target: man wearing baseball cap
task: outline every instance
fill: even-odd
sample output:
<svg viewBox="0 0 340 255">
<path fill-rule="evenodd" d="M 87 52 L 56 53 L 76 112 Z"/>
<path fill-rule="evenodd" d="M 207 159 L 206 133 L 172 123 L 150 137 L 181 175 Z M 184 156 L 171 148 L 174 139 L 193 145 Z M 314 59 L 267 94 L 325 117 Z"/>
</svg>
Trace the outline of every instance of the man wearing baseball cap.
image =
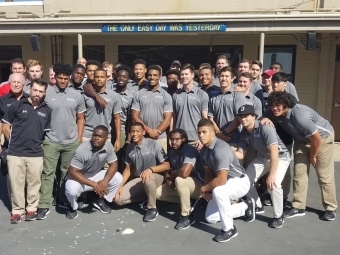
<svg viewBox="0 0 340 255">
<path fill-rule="evenodd" d="M 261 76 L 262 78 L 262 82 L 261 86 L 263 91 L 263 108 L 266 109 L 268 108 L 267 103 L 267 99 L 269 95 L 273 90 L 272 87 L 271 79 L 272 77 L 275 73 L 273 70 L 269 69 L 268 69 L 264 71 Z"/>
<path fill-rule="evenodd" d="M 239 144 L 237 149 L 232 147 L 238 159 L 242 160 L 246 153 L 249 145 L 251 145 L 257 153 L 257 157 L 250 163 L 246 169 L 246 175 L 248 175 L 251 184 L 253 184 L 262 176 L 269 172 L 268 176 L 266 179 L 267 188 L 272 198 L 274 210 L 274 218 L 269 225 L 272 228 L 281 228 L 283 223 L 283 193 L 281 184 L 291 160 L 289 152 L 277 134 L 274 127 L 267 125 L 261 125 L 259 120 L 257 118 L 254 107 L 251 105 L 244 105 L 239 108 L 237 115 L 241 124 L 242 124 L 243 128 L 240 134 Z M 262 205 L 257 193 L 255 186 L 251 185 L 250 189 L 247 195 L 248 200 L 249 199 L 253 198 L 256 202 L 257 207 L 261 208 Z"/>
<path fill-rule="evenodd" d="M 171 70 L 175 69 L 179 71 L 181 67 L 181 62 L 178 60 L 174 60 L 171 64 L 169 70 Z M 166 76 L 162 76 L 160 80 L 160 82 L 167 84 L 167 78 Z"/>
</svg>

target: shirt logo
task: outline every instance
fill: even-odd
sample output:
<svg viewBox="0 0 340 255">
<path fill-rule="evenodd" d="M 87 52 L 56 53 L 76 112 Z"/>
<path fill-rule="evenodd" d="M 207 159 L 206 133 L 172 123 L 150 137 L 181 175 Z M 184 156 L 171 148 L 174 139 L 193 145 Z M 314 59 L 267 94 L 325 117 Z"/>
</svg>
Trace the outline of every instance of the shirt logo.
<svg viewBox="0 0 340 255">
<path fill-rule="evenodd" d="M 23 110 L 23 113 L 27 113 L 27 110 Z"/>
<path fill-rule="evenodd" d="M 50 99 L 53 101 L 55 101 L 55 98 Z"/>
<path fill-rule="evenodd" d="M 75 99 L 73 98 L 66 98 L 66 101 L 75 101 Z"/>
<path fill-rule="evenodd" d="M 43 117 L 45 117 L 47 115 L 43 113 L 38 111 L 37 113 L 39 113 L 37 114 Z"/>
<path fill-rule="evenodd" d="M 10 106 L 12 104 L 7 104 L 7 106 Z"/>
</svg>

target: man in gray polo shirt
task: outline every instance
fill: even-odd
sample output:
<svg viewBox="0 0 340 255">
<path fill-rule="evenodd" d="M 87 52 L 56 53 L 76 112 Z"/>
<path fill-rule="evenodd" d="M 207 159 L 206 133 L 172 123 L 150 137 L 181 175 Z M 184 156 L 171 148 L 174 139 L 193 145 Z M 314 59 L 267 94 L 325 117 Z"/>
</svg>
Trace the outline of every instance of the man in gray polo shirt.
<svg viewBox="0 0 340 255">
<path fill-rule="evenodd" d="M 161 71 L 159 67 L 154 65 L 149 66 L 147 71 L 149 86 L 148 88 L 144 88 L 135 93 L 131 109 L 132 109 L 132 120 L 135 122 L 139 122 L 143 124 L 146 131 L 146 135 L 150 138 L 158 141 L 166 152 L 167 148 L 167 140 L 166 131 L 170 125 L 171 122 L 173 109 L 172 108 L 172 99 L 170 95 L 165 90 L 161 88 L 159 82 L 161 75 Z"/>
<path fill-rule="evenodd" d="M 130 135 L 133 143 L 129 144 L 125 153 L 125 161 L 126 165 L 122 174 L 123 178 L 123 181 L 115 197 L 115 203 L 121 206 L 130 203 L 143 202 L 147 197 L 147 211 L 142 221 L 149 222 L 154 221 L 158 215 L 158 211 L 156 207 L 156 191 L 158 187 L 162 185 L 164 178 L 160 173 L 164 172 L 170 169 L 170 166 L 165 153 L 160 144 L 156 141 L 149 138 L 144 138 L 145 133 L 144 124 L 137 122 L 131 125 Z"/>
<path fill-rule="evenodd" d="M 249 223 L 255 219 L 255 203 L 253 199 L 249 199 L 244 202 L 231 204 L 231 201 L 240 199 L 248 193 L 250 187 L 250 183 L 249 179 L 234 153 L 228 144 L 215 136 L 214 126 L 211 120 L 203 119 L 198 122 L 198 135 L 201 142 L 204 145 L 200 152 L 200 156 L 205 172 L 204 186 L 201 189 L 201 196 L 208 200 L 208 204 L 205 215 L 206 220 L 210 223 L 214 223 L 221 221 L 221 232 L 215 236 L 214 240 L 218 242 L 226 242 L 238 235 L 236 228 L 233 224 L 233 218 L 246 215 L 246 219 Z"/>
<path fill-rule="evenodd" d="M 304 105 L 296 104 L 291 95 L 286 92 L 272 92 L 268 98 L 268 104 L 271 108 L 266 111 L 264 115 L 270 119 L 275 121 L 294 138 L 294 171 L 293 192 L 294 196 L 291 209 L 285 212 L 284 217 L 289 218 L 305 215 L 306 202 L 308 185 L 308 175 L 311 163 L 316 171 L 321 192 L 322 202 L 325 209 L 322 219 L 330 221 L 335 219 L 337 206 L 335 181 L 334 172 L 334 161 L 333 157 L 334 151 L 334 130 L 330 123 L 310 108 Z M 268 120 L 263 120 L 264 124 Z"/>
<path fill-rule="evenodd" d="M 230 134 L 226 134 L 225 130 L 235 119 L 238 110 L 242 105 L 246 104 L 246 100 L 243 94 L 238 92 L 233 92 L 232 87 L 233 69 L 230 67 L 223 67 L 220 71 L 219 77 L 220 81 L 220 90 L 219 94 L 209 99 L 209 114 L 208 112 L 209 119 L 213 121 L 215 125 L 215 130 L 217 137 L 227 142 L 233 146 L 237 146 L 239 136 L 239 132 L 237 128 Z"/>
<path fill-rule="evenodd" d="M 199 159 L 199 152 L 192 146 L 188 145 L 187 135 L 185 131 L 181 129 L 175 129 L 170 132 L 169 136 L 172 149 L 169 153 L 169 158 L 171 169 L 167 172 L 165 177 L 166 181 L 164 184 L 157 189 L 157 199 L 171 202 L 180 203 L 181 207 L 181 218 L 176 225 L 175 229 L 180 230 L 189 228 L 189 226 L 195 223 L 195 219 L 193 213 L 190 213 L 191 207 L 190 202 L 190 198 L 198 199 L 200 195 L 200 188 L 202 187 L 204 179 L 204 170 Z"/>
<path fill-rule="evenodd" d="M 117 93 L 114 92 L 106 87 L 106 72 L 103 68 L 98 68 L 95 72 L 94 77 L 94 81 L 93 88 L 100 96 L 106 100 L 107 104 L 105 108 L 100 107 L 100 106 L 93 98 L 83 94 L 85 102 L 86 109 L 85 114 L 85 123 L 83 137 L 83 141 L 88 141 L 91 139 L 94 128 L 98 125 L 103 125 L 109 128 L 109 138 L 111 138 L 111 121 L 113 120 L 116 135 L 116 139 L 113 145 L 116 152 L 120 149 L 120 140 L 121 124 L 120 119 L 121 105 L 121 101 Z"/>
<path fill-rule="evenodd" d="M 81 142 L 84 128 L 84 119 L 85 105 L 83 97 L 73 89 L 69 88 L 68 85 L 72 69 L 70 65 L 59 63 L 54 65 L 53 69 L 55 73 L 56 81 L 56 85 L 47 89 L 45 98 L 45 102 L 51 110 L 51 130 L 47 133 L 43 143 L 44 155 L 44 160 L 40 192 L 39 207 L 37 219 L 45 219 L 47 214 L 49 213 L 49 209 L 57 163 L 60 157 L 61 180 L 64 180 L 67 171 L 74 152 Z M 58 196 L 58 205 L 65 208 L 66 198 L 62 186 Z"/>
<path fill-rule="evenodd" d="M 181 66 L 181 81 L 183 85 L 183 88 L 176 91 L 173 95 L 173 108 L 174 112 L 173 121 L 173 128 L 179 128 L 185 130 L 188 135 L 188 140 L 189 144 L 194 145 L 198 148 L 201 148 L 201 145 L 198 139 L 197 132 L 197 125 L 200 120 L 208 117 L 208 108 L 209 98 L 208 94 L 199 88 L 193 85 L 193 81 L 195 69 L 191 64 L 185 64 Z"/>
<path fill-rule="evenodd" d="M 65 194 L 70 204 L 66 215 L 68 219 L 73 219 L 77 217 L 77 207 L 78 209 L 77 199 L 83 192 L 94 191 L 99 198 L 93 202 L 94 207 L 101 211 L 103 213 L 109 213 L 111 210 L 104 200 L 111 202 L 113 199 L 122 181 L 122 175 L 116 170 L 118 169 L 117 158 L 111 144 L 108 140 L 109 131 L 107 127 L 102 125 L 100 125 L 94 128 L 91 140 L 82 144 L 77 148 L 69 166 L 68 175 L 65 186 Z M 103 169 L 105 162 L 110 166 L 107 170 Z"/>
<path fill-rule="evenodd" d="M 146 72 L 147 72 L 146 63 L 143 59 L 136 59 L 133 63 L 133 71 L 135 79 L 130 83 L 128 84 L 128 88 L 129 90 L 133 95 L 140 90 L 148 87 L 148 82 L 145 76 Z"/>
<path fill-rule="evenodd" d="M 232 147 L 238 159 L 242 160 L 247 151 L 249 144 L 253 147 L 257 153 L 257 157 L 248 165 L 246 172 L 252 184 L 254 184 L 259 178 L 269 172 L 269 174 L 266 180 L 268 191 L 271 195 L 274 209 L 274 220 L 268 225 L 273 228 L 281 228 L 283 223 L 283 191 L 281 185 L 283 179 L 290 163 L 290 155 L 287 149 L 276 133 L 275 128 L 268 125 L 260 125 L 260 121 L 257 118 L 254 107 L 250 105 L 242 105 L 238 111 L 238 118 L 243 127 L 241 132 L 237 150 L 233 147 Z M 252 198 L 256 201 L 257 207 L 261 208 L 262 205 L 254 186 L 252 185 L 247 196 L 248 198 Z"/>
<path fill-rule="evenodd" d="M 84 66 L 80 64 L 77 64 L 73 66 L 72 74 L 70 78 L 70 80 L 68 86 L 78 92 L 79 94 L 83 92 L 83 86 L 82 82 L 85 76 L 86 72 L 86 70 Z"/>
</svg>

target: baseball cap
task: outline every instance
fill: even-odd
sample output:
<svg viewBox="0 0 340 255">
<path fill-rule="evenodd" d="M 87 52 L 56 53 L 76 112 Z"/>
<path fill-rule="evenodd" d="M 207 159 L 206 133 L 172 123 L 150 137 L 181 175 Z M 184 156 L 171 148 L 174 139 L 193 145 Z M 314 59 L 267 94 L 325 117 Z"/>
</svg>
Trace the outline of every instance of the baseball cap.
<svg viewBox="0 0 340 255">
<path fill-rule="evenodd" d="M 248 115 L 252 114 L 256 115 L 255 112 L 255 110 L 253 106 L 251 105 L 245 105 L 241 106 L 238 110 L 238 114 L 237 112 L 238 117 L 240 115 Z"/>
<path fill-rule="evenodd" d="M 179 65 L 177 66 L 181 67 L 181 62 L 177 60 L 174 60 L 171 64 L 171 66 L 175 65 Z"/>
<path fill-rule="evenodd" d="M 269 76 L 270 77 L 272 77 L 275 73 L 273 70 L 269 69 L 268 69 L 264 71 L 261 76 L 263 76 L 265 74 Z"/>
</svg>

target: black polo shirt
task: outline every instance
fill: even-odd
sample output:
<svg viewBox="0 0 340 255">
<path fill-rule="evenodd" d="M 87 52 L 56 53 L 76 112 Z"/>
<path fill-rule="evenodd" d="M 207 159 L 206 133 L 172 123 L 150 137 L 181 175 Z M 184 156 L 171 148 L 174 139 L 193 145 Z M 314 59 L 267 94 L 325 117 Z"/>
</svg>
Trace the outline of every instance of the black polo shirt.
<svg viewBox="0 0 340 255">
<path fill-rule="evenodd" d="M 18 101 L 17 98 L 12 95 L 10 91 L 10 93 L 0 97 L 0 120 L 2 120 L 2 119 L 7 111 L 7 110 L 13 103 L 24 99 L 29 97 L 29 95 L 25 93 L 24 92 L 22 96 Z"/>
<path fill-rule="evenodd" d="M 8 150 L 8 155 L 23 157 L 43 157 L 43 151 L 42 147 L 44 132 L 50 130 L 51 115 L 51 111 L 44 102 L 41 102 L 39 106 L 35 110 L 30 101 L 26 98 L 14 103 L 9 107 L 2 120 L 3 122 L 11 125 L 11 133 Z"/>
</svg>

